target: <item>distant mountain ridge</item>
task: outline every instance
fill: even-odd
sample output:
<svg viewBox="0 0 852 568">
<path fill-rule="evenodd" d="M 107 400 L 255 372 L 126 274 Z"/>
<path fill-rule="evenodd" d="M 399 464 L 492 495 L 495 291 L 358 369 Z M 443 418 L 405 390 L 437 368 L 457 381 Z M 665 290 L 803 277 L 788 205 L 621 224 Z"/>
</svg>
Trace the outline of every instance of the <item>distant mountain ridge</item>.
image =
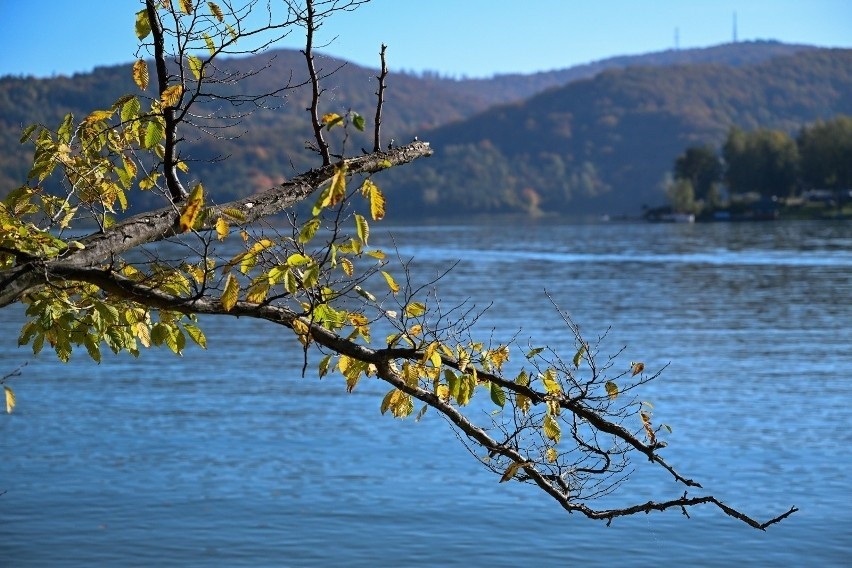
<svg viewBox="0 0 852 568">
<path fill-rule="evenodd" d="M 593 209 L 605 206 L 608 199 L 619 200 L 623 178 L 646 183 L 688 142 L 716 138 L 735 120 L 745 120 L 740 126 L 781 124 L 786 129 L 846 107 L 831 99 L 817 112 L 811 107 L 827 95 L 822 69 L 809 78 L 807 66 L 820 61 L 795 58 L 835 52 L 809 46 L 780 44 L 776 42 L 749 42 L 613 58 L 572 68 L 529 75 L 499 75 L 489 79 L 453 79 L 397 74 L 389 76 L 383 120 L 384 140 L 408 141 L 414 134 L 433 142 L 438 154 L 424 166 L 417 165 L 387 174 L 392 185 L 405 189 L 390 206 L 400 213 L 420 213 L 425 205 L 435 211 L 525 211 L 535 199 Z M 262 110 L 246 118 L 231 134 L 240 136 L 225 140 L 194 135 L 188 138 L 184 152 L 198 160 L 189 171 L 223 200 L 258 191 L 315 164 L 315 157 L 303 148 L 310 135 L 305 109 L 309 95 L 306 89 L 289 91 L 276 110 Z M 131 80 L 129 65 L 97 68 L 91 73 L 47 79 L 0 77 L 0 194 L 4 194 L 25 180 L 32 148 L 18 143 L 21 126 L 36 122 L 55 127 L 67 111 L 80 118 L 92 110 L 106 107 L 123 94 L 138 92 Z M 779 60 L 791 61 L 782 82 L 775 81 L 779 96 L 792 86 L 813 92 L 797 97 L 784 118 L 777 115 L 778 104 L 764 110 L 725 112 L 727 94 L 718 90 L 743 90 L 753 79 L 771 83 L 771 77 L 743 72 Z M 258 56 L 227 60 L 223 65 L 242 70 L 268 68 L 238 86 L 245 93 L 268 92 L 304 78 L 302 54 L 291 50 L 277 50 Z M 371 117 L 377 71 L 348 63 L 327 80 L 323 110 L 341 112 L 350 108 Z M 685 99 L 704 101 L 691 107 L 671 94 L 689 92 L 684 83 L 693 82 L 711 96 Z M 324 70 L 336 69 L 345 62 L 321 55 L 317 61 Z M 356 137 L 347 148 L 349 152 L 371 145 L 366 137 Z M 636 128 L 650 134 L 645 145 L 626 144 L 637 137 Z M 622 94 L 632 90 L 644 94 L 628 104 Z M 739 94 L 743 106 L 765 103 Z M 547 182 L 558 188 L 559 198 L 548 197 Z M 629 202 L 644 198 L 644 193 L 631 190 Z M 227 161 L 208 164 L 202 160 L 230 156 Z M 673 93 L 655 90 L 656 86 L 674 85 Z M 644 104 L 657 107 L 657 112 L 639 112 Z M 836 61 L 841 79 L 849 71 Z M 837 84 L 841 92 L 848 84 Z"/>
</svg>

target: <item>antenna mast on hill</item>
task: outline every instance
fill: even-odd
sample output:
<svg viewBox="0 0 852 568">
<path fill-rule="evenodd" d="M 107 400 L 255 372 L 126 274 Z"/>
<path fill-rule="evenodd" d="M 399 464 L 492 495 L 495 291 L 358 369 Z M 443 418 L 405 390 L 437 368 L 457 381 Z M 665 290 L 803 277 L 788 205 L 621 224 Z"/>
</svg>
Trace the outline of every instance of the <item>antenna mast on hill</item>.
<svg viewBox="0 0 852 568">
<path fill-rule="evenodd" d="M 737 34 L 737 14 L 735 11 L 733 14 L 733 28 L 732 39 L 733 43 L 737 43 L 738 39 Z"/>
</svg>

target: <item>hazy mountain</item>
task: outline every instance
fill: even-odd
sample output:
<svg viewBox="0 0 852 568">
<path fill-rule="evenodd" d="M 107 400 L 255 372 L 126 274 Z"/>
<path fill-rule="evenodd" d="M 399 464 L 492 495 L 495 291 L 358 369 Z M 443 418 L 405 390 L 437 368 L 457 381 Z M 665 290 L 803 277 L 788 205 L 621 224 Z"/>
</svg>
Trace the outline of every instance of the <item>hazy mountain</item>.
<svg viewBox="0 0 852 568">
<path fill-rule="evenodd" d="M 503 75 L 488 79 L 464 80 L 397 74 L 389 76 L 383 120 L 384 140 L 408 141 L 414 135 L 433 141 L 439 155 L 423 164 L 407 168 L 391 178 L 394 185 L 407 187 L 394 210 L 420 212 L 424 206 L 439 211 L 459 207 L 487 211 L 524 209 L 536 197 L 558 211 L 603 208 L 610 197 L 620 204 L 622 190 L 631 192 L 626 204 L 646 198 L 662 172 L 688 142 L 717 140 L 733 122 L 745 127 L 761 124 L 796 128 L 801 122 L 840 111 L 844 92 L 848 103 L 848 53 L 770 42 L 748 42 L 714 47 L 613 58 L 569 69 L 526 75 Z M 303 148 L 311 136 L 307 121 L 308 90 L 303 88 L 286 91 L 273 110 L 258 110 L 218 138 L 188 131 L 184 153 L 202 162 L 192 163 L 191 176 L 201 178 L 219 201 L 257 191 L 316 163 L 315 157 Z M 94 109 L 105 108 L 123 94 L 139 92 L 130 79 L 130 65 L 97 68 L 91 73 L 47 79 L 0 77 L 0 195 L 23 182 L 29 168 L 32 148 L 18 143 L 21 127 L 36 122 L 55 127 L 67 111 L 81 118 Z M 377 71 L 327 57 L 317 57 L 322 72 L 337 71 L 325 81 L 323 112 L 353 109 L 365 115 L 371 128 Z M 259 71 L 238 86 L 242 93 L 269 92 L 304 80 L 304 61 L 298 51 L 278 50 L 257 56 L 227 60 L 223 66 L 244 72 Z M 348 140 L 348 153 L 372 146 L 368 136 Z M 493 106 L 536 94 L 533 98 L 506 106 Z M 221 157 L 231 157 L 213 164 L 202 161 Z"/>
<path fill-rule="evenodd" d="M 537 209 L 566 214 L 612 213 L 638 214 L 642 204 L 656 205 L 664 199 L 660 186 L 664 174 L 671 169 L 675 158 L 690 144 L 719 144 L 733 124 L 748 130 L 759 126 L 795 131 L 808 122 L 841 114 L 852 114 L 852 50 L 819 49 L 736 67 L 714 64 L 699 64 L 653 67 L 631 67 L 606 71 L 591 78 L 546 91 L 521 102 L 494 107 L 470 119 L 438 128 L 427 134 L 436 150 L 436 156 L 404 173 L 388 172 L 390 184 L 400 190 L 390 201 L 407 212 L 437 213 L 443 210 L 489 212 Z"/>
</svg>

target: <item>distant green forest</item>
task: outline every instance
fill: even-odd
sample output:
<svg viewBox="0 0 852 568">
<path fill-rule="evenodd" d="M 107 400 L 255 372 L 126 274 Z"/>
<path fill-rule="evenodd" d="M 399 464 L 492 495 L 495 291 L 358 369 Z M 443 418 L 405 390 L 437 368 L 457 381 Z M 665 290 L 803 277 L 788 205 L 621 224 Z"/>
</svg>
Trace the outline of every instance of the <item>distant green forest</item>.
<svg viewBox="0 0 852 568">
<path fill-rule="evenodd" d="M 720 146 L 733 125 L 745 130 L 772 128 L 793 134 L 812 121 L 852 113 L 852 50 L 832 50 L 765 42 L 750 42 L 697 50 L 673 51 L 607 60 L 566 70 L 530 75 L 506 75 L 477 81 L 399 74 L 389 76 L 383 125 L 385 141 L 407 142 L 415 136 L 431 142 L 437 153 L 429 160 L 375 178 L 388 191 L 390 214 L 395 217 L 514 212 L 578 215 L 606 213 L 639 215 L 643 204 L 655 205 L 665 201 L 662 179 L 685 148 L 696 145 Z M 190 161 L 189 181 L 202 180 L 214 200 L 222 201 L 262 190 L 317 162 L 314 155 L 304 149 L 310 133 L 305 110 L 309 95 L 305 89 L 292 89 L 270 103 L 273 108 L 257 110 L 215 137 L 188 131 L 183 153 Z M 129 64 L 68 77 L 41 79 L 7 77 L 0 79 L 0 195 L 25 181 L 33 148 L 18 144 L 21 127 L 37 122 L 56 128 L 65 112 L 80 116 L 134 90 Z M 377 71 L 347 64 L 326 80 L 325 111 L 341 112 L 351 108 L 371 118 Z M 243 71 L 269 67 L 241 85 L 245 93 L 269 92 L 304 79 L 302 55 L 286 50 L 228 62 Z M 348 140 L 347 150 L 372 147 L 366 135 Z M 338 69 L 343 62 L 329 58 L 318 59 L 324 73 Z M 212 114 L 244 113 L 249 108 L 210 108 Z"/>
</svg>

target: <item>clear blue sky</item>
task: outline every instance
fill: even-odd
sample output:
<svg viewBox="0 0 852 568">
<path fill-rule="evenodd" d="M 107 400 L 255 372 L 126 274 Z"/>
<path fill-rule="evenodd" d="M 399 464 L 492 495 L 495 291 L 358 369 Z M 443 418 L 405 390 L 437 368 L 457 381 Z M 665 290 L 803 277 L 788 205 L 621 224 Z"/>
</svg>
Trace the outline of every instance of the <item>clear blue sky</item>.
<svg viewBox="0 0 852 568">
<path fill-rule="evenodd" d="M 497 73 L 530 72 L 567 67 L 612 56 L 664 50 L 674 47 L 677 29 L 681 48 L 708 46 L 732 41 L 733 13 L 737 14 L 738 40 L 773 39 L 789 43 L 852 48 L 852 0 L 522 0 L 373 0 L 371 4 L 327 22 L 322 31 L 325 39 L 338 38 L 323 51 L 363 65 L 377 67 L 379 43 L 389 44 L 389 66 L 396 70 L 434 70 L 448 75 L 480 77 Z M 95 66 L 131 62 L 137 44 L 133 31 L 134 14 L 140 7 L 138 0 L 0 0 L 0 74 L 47 76 L 91 70 Z M 282 46 L 299 47 L 294 37 Z"/>
</svg>

